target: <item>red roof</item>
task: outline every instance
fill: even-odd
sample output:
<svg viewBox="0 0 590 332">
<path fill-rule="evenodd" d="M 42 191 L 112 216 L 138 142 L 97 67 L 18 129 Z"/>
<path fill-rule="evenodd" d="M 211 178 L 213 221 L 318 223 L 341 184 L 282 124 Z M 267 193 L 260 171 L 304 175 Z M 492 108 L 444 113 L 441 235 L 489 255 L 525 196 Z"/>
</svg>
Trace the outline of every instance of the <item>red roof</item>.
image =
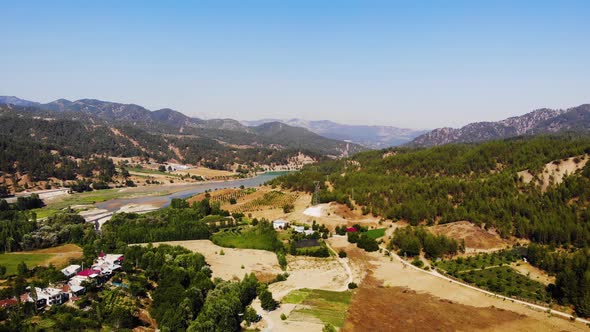
<svg viewBox="0 0 590 332">
<path fill-rule="evenodd" d="M 18 303 L 16 299 L 15 298 L 12 298 L 8 299 L 0 300 L 0 306 L 1 308 L 5 308 L 13 306 L 17 304 Z"/>
<path fill-rule="evenodd" d="M 100 270 L 86 269 L 81 271 L 76 275 L 81 276 L 89 277 L 91 275 L 95 274 L 99 274 L 101 272 Z"/>
<path fill-rule="evenodd" d="M 352 227 L 350 227 L 346 229 L 346 232 L 355 232 L 357 231 L 356 228 Z"/>
</svg>

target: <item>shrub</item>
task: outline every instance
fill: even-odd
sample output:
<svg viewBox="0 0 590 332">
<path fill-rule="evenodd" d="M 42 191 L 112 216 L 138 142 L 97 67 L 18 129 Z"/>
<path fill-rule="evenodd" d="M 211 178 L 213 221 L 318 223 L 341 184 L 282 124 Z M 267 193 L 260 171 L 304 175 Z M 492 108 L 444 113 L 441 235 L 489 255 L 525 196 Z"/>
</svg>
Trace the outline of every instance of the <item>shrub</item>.
<svg viewBox="0 0 590 332">
<path fill-rule="evenodd" d="M 286 320 L 287 318 L 287 316 L 283 313 L 282 312 L 280 316 L 281 320 Z"/>
<path fill-rule="evenodd" d="M 345 258 L 347 257 L 347 253 L 345 251 L 341 250 L 340 250 L 338 254 L 339 257 L 341 258 Z"/>
<path fill-rule="evenodd" d="M 285 204 L 283 207 L 283 212 L 285 213 L 289 213 L 293 211 L 294 209 L 294 205 L 292 204 Z"/>
<path fill-rule="evenodd" d="M 416 266 L 421 268 L 422 266 L 423 268 L 424 264 L 422 260 L 420 258 L 416 257 L 412 262 L 412 265 Z"/>
<path fill-rule="evenodd" d="M 358 285 L 354 282 L 352 282 L 348 284 L 348 289 L 354 289 L 358 288 Z"/>
<path fill-rule="evenodd" d="M 334 326 L 330 324 L 327 324 L 323 327 L 322 332 L 335 332 L 337 331 L 335 327 Z"/>
</svg>

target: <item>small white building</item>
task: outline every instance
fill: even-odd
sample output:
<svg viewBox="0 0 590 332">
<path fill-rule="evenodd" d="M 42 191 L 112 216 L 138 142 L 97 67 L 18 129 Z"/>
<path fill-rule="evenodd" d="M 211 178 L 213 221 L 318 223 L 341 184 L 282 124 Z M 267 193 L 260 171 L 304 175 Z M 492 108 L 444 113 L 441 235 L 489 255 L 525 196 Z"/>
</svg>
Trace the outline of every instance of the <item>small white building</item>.
<svg viewBox="0 0 590 332">
<path fill-rule="evenodd" d="M 295 226 L 294 228 L 293 226 L 293 230 L 298 233 L 302 233 L 306 235 L 306 236 L 311 235 L 315 232 L 313 229 L 308 229 L 306 230 L 304 226 Z"/>
<path fill-rule="evenodd" d="M 70 278 L 75 275 L 82 270 L 80 265 L 70 265 L 60 271 L 68 278 Z"/>
<path fill-rule="evenodd" d="M 305 229 L 304 226 L 296 226 L 292 228 L 294 229 L 293 230 L 298 233 L 304 233 Z"/>
<path fill-rule="evenodd" d="M 286 220 L 280 219 L 276 219 L 278 220 L 273 221 L 273 227 L 275 230 L 280 229 L 284 229 L 287 227 L 288 223 Z"/>
</svg>

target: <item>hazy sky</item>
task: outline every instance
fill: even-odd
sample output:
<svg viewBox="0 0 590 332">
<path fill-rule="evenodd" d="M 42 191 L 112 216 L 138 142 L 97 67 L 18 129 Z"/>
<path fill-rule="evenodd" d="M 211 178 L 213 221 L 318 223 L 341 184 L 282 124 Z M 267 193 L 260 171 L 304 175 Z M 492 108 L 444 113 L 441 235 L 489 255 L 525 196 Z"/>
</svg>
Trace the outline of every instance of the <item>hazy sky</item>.
<svg viewBox="0 0 590 332">
<path fill-rule="evenodd" d="M 279 118 L 329 119 L 346 123 L 394 125 L 420 128 L 458 126 L 475 121 L 500 119 L 543 107 L 564 108 L 590 102 L 590 1 L 302 1 L 157 1 L 71 1 L 19 1 L 1 2 L 0 94 L 44 102 L 64 97 L 68 99 L 93 98 L 139 104 L 151 109 L 170 107 L 188 114 L 242 119 Z"/>
</svg>

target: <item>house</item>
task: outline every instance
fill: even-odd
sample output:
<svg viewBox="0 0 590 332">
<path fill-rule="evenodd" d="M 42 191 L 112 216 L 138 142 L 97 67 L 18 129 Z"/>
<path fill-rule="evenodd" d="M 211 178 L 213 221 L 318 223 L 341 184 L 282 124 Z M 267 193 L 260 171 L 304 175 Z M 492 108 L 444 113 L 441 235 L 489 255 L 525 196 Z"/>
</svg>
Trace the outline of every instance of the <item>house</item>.
<svg viewBox="0 0 590 332">
<path fill-rule="evenodd" d="M 280 229 L 286 229 L 286 228 L 288 224 L 289 223 L 285 220 L 281 219 L 276 219 L 278 220 L 273 221 L 273 227 L 275 230 Z"/>
<path fill-rule="evenodd" d="M 60 271 L 68 278 L 70 278 L 77 274 L 77 273 L 81 271 L 81 266 L 79 265 L 70 265 Z"/>
<path fill-rule="evenodd" d="M 113 272 L 122 268 L 122 263 L 124 259 L 124 256 L 120 254 L 107 254 L 101 253 L 96 262 L 92 267 L 93 270 L 98 270 L 101 274 L 106 276 L 110 276 Z"/>
<path fill-rule="evenodd" d="M 82 295 L 85 291 L 85 288 L 79 285 L 71 284 L 73 285 L 67 284 L 61 287 L 63 293 L 69 293 L 70 295 L 70 297 L 78 296 Z"/>
<path fill-rule="evenodd" d="M 70 293 L 74 295 L 78 296 L 84 293 L 85 293 L 86 289 L 82 284 L 85 282 L 90 281 L 88 277 L 79 276 L 75 276 L 68 281 L 68 285 L 70 289 Z"/>
<path fill-rule="evenodd" d="M 69 300 L 69 293 L 64 293 L 61 289 L 48 287 L 44 288 L 35 287 L 35 290 L 37 298 L 37 307 L 42 307 L 46 305 L 61 305 Z M 28 301 L 35 302 L 30 292 L 28 295 Z"/>
<path fill-rule="evenodd" d="M 305 230 L 304 226 L 296 226 L 292 228 L 294 229 L 293 230 L 298 233 L 303 233 Z"/>
<path fill-rule="evenodd" d="M 295 226 L 294 228 L 293 226 L 293 230 L 298 233 L 302 233 L 306 235 L 307 236 L 312 235 L 315 231 L 312 229 L 308 229 L 306 230 L 304 226 Z"/>
<path fill-rule="evenodd" d="M 100 270 L 94 269 L 85 269 L 79 272 L 78 272 L 76 276 L 77 276 L 85 278 L 95 278 L 99 276 L 101 272 Z"/>
<path fill-rule="evenodd" d="M 97 264 L 105 263 L 121 265 L 125 257 L 121 254 L 109 254 L 101 253 L 98 258 L 97 260 Z"/>
</svg>

